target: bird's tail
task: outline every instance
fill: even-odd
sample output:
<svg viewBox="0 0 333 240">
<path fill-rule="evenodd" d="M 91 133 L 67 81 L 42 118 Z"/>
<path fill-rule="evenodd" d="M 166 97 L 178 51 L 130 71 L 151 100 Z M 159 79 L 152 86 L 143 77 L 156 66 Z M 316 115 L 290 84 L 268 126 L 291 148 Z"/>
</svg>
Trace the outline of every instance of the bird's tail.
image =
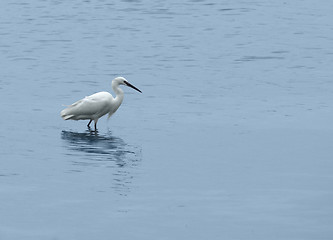
<svg viewBox="0 0 333 240">
<path fill-rule="evenodd" d="M 67 109 L 62 110 L 60 114 L 61 116 L 64 120 L 68 120 L 72 118 L 73 118 L 74 115 L 70 114 L 68 107 Z"/>
</svg>

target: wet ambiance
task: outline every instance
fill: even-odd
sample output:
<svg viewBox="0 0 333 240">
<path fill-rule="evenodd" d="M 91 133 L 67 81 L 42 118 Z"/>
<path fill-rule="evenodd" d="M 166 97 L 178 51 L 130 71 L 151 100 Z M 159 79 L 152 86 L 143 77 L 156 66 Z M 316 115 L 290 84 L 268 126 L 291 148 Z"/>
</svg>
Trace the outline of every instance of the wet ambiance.
<svg viewBox="0 0 333 240">
<path fill-rule="evenodd" d="M 333 175 L 333 67 L 333 33 L 332 20 L 333 1 L 226 1 L 222 0 L 150 1 L 131 0 L 109 1 L 4 0 L 0 2 L 0 90 L 2 129 L 0 133 L 0 240 L 52 240 L 131 239 L 154 240 L 158 239 L 261 240 L 274 239 L 333 239 Z M 111 81 L 119 76 L 123 77 L 111 86 Z M 62 118 L 81 121 L 64 121 Z"/>
</svg>

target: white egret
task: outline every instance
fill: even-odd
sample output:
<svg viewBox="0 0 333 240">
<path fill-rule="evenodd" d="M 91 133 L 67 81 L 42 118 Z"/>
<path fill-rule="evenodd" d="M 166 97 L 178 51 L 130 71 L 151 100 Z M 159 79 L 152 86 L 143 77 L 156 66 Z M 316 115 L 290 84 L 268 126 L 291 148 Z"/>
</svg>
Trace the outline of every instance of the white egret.
<svg viewBox="0 0 333 240">
<path fill-rule="evenodd" d="M 112 80 L 112 88 L 116 95 L 115 99 L 109 92 L 102 91 L 86 97 L 76 102 L 69 106 L 65 109 L 61 111 L 61 117 L 65 120 L 90 120 L 87 126 L 90 128 L 90 124 L 94 119 L 95 132 L 97 129 L 97 125 L 98 119 L 108 113 L 108 118 L 110 118 L 117 110 L 120 106 L 123 100 L 124 96 L 124 91 L 118 86 L 125 85 L 134 89 L 142 93 L 139 89 L 129 83 L 124 77 L 118 77 Z"/>
</svg>

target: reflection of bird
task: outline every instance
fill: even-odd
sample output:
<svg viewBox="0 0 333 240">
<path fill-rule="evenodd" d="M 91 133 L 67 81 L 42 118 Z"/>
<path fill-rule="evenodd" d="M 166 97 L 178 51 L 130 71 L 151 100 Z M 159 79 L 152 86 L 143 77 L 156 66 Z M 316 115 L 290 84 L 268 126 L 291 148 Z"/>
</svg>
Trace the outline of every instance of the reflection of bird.
<svg viewBox="0 0 333 240">
<path fill-rule="evenodd" d="M 98 119 L 108 113 L 108 119 L 118 109 L 122 102 L 124 97 L 124 93 L 120 87 L 119 89 L 119 85 L 125 85 L 130 87 L 142 93 L 139 89 L 127 82 L 126 78 L 118 77 L 112 80 L 112 88 L 116 95 L 115 99 L 109 92 L 99 92 L 92 95 L 86 97 L 76 102 L 69 106 L 65 109 L 61 111 L 61 116 L 65 121 L 70 119 L 75 120 L 84 120 L 89 119 L 88 128 L 90 127 L 90 123 L 94 120 L 94 124 L 95 130 L 97 130 L 96 126 L 97 126 Z"/>
<path fill-rule="evenodd" d="M 134 154 L 134 152 L 130 150 L 129 145 L 126 144 L 121 138 L 117 137 L 111 135 L 111 131 L 103 135 L 98 134 L 98 132 L 94 132 L 87 130 L 86 132 L 78 133 L 80 132 L 62 131 L 61 135 L 62 139 L 67 140 L 68 142 L 67 147 L 72 150 L 86 152 L 84 153 L 94 154 L 95 157 L 92 159 L 98 159 L 98 156 L 108 156 L 113 160 L 120 161 L 120 162 L 124 160 L 126 154 Z M 107 160 L 107 157 L 103 157 L 103 159 Z"/>
</svg>

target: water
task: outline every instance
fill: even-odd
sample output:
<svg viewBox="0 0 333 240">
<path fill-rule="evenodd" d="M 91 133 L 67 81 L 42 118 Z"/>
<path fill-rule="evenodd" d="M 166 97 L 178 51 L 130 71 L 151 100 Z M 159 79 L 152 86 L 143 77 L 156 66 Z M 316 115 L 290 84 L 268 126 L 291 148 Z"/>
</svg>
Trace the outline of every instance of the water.
<svg viewBox="0 0 333 240">
<path fill-rule="evenodd" d="M 144 1 L 0 1 L 0 97 L 2 114 L 0 140 L 0 239 L 7 239 L 279 239 L 331 239 L 333 235 L 332 151 L 333 133 L 332 120 L 333 84 L 332 80 L 333 40 L 332 16 L 333 4 L 329 2 L 297 1 Z M 104 118 L 100 120 L 98 133 L 89 132 L 86 127 L 87 121 L 63 121 L 59 115 L 64 106 L 95 92 L 104 90 L 111 91 L 110 82 L 117 75 L 122 75 L 141 90 L 143 94 L 125 87 L 125 100 L 116 114 L 108 121 Z"/>
</svg>

